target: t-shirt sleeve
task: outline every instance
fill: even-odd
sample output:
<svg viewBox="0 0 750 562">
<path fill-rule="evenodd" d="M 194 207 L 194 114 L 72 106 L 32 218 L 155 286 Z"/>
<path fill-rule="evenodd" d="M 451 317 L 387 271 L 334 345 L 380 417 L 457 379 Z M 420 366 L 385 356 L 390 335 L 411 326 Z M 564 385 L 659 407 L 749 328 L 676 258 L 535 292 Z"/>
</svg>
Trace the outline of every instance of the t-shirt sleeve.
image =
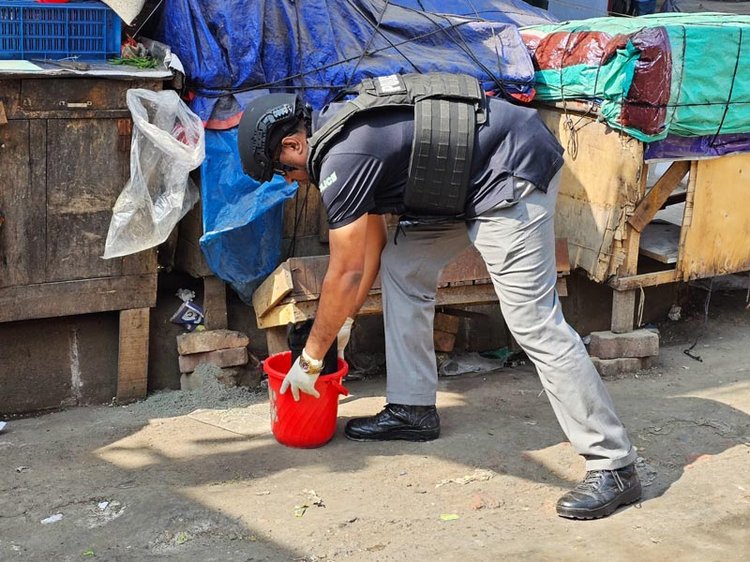
<svg viewBox="0 0 750 562">
<path fill-rule="evenodd" d="M 370 155 L 346 153 L 327 154 L 321 165 L 319 188 L 328 217 L 329 228 L 333 229 L 342 227 L 353 222 L 363 215 L 375 209 L 375 189 L 383 173 L 383 165 L 381 160 Z"/>
</svg>

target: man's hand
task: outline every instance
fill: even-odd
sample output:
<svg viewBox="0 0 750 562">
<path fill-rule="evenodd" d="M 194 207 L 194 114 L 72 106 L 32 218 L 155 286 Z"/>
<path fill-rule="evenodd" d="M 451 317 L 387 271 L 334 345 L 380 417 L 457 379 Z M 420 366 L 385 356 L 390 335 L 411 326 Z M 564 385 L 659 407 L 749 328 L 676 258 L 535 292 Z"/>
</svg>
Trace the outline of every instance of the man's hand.
<svg viewBox="0 0 750 562">
<path fill-rule="evenodd" d="M 304 360 L 302 354 L 294 363 L 282 383 L 280 390 L 280 394 L 285 394 L 286 390 L 291 388 L 292 395 L 295 401 L 299 401 L 299 392 L 301 391 L 314 397 L 319 398 L 319 392 L 315 389 L 315 385 L 320 373 L 320 369 L 313 373 L 305 370 L 301 364 Z"/>
<path fill-rule="evenodd" d="M 344 353 L 345 349 L 349 342 L 354 319 L 348 316 L 343 325 L 339 331 L 337 337 L 337 354 L 339 359 L 344 359 Z"/>
</svg>

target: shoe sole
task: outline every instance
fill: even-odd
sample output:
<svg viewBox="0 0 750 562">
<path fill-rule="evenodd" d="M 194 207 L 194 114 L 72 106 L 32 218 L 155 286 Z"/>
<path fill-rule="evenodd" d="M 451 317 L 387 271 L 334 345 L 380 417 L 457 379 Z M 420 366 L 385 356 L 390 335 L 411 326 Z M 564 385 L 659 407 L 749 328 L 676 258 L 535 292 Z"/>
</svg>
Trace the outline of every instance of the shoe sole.
<svg viewBox="0 0 750 562">
<path fill-rule="evenodd" d="M 417 442 L 421 442 L 433 440 L 438 438 L 440 433 L 439 429 L 437 430 L 400 430 L 385 432 L 376 436 L 367 437 L 363 436 L 351 435 L 346 432 L 344 434 L 346 438 L 353 441 L 364 442 L 380 441 L 403 440 Z"/>
<path fill-rule="evenodd" d="M 620 507 L 629 505 L 635 503 L 641 499 L 642 490 L 640 484 L 622 494 L 603 506 L 594 510 L 586 509 L 565 508 L 557 507 L 557 514 L 561 517 L 580 520 L 587 520 L 603 518 L 612 514 Z"/>
</svg>

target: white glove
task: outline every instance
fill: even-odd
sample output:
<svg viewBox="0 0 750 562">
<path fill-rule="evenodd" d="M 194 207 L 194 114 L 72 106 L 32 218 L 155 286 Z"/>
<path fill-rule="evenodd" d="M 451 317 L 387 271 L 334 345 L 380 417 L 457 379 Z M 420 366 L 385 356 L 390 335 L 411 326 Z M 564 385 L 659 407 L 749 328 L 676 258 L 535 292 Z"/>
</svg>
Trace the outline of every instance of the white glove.
<svg viewBox="0 0 750 562">
<path fill-rule="evenodd" d="M 352 317 L 348 317 L 345 321 L 343 325 L 338 333 L 337 338 L 337 354 L 339 359 L 344 359 L 344 351 L 349 342 L 352 328 L 354 320 Z"/>
<path fill-rule="evenodd" d="M 287 389 L 291 388 L 292 395 L 295 401 L 299 401 L 299 392 L 301 391 L 314 397 L 319 398 L 319 392 L 315 389 L 315 385 L 320 373 L 320 369 L 316 373 L 311 373 L 305 370 L 302 365 L 303 358 L 302 354 L 294 363 L 284 379 L 280 389 L 280 394 L 284 394 Z"/>
</svg>

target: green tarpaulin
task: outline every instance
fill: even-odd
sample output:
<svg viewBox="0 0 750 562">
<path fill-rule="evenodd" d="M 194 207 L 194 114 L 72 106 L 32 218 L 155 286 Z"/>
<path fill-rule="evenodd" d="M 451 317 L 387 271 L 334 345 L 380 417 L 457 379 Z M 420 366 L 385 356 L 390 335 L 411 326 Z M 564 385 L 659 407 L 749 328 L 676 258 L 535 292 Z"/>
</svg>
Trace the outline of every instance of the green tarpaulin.
<svg viewBox="0 0 750 562">
<path fill-rule="evenodd" d="M 536 77 L 537 99 L 555 101 L 575 99 L 597 100 L 600 104 L 600 113 L 610 126 L 620 129 L 645 142 L 663 139 L 669 134 L 689 137 L 750 132 L 750 30 L 750 16 L 710 13 L 678 13 L 629 18 L 610 17 L 522 28 L 522 37 L 533 55 L 537 68 Z"/>
</svg>

